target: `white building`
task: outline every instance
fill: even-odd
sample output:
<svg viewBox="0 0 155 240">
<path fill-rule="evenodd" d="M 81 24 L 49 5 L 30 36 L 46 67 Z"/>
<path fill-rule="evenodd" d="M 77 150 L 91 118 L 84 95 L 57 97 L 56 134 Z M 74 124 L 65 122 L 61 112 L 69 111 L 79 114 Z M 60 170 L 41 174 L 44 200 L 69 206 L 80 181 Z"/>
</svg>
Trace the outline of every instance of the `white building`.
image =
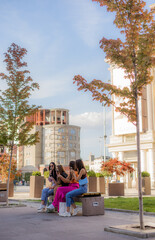
<svg viewBox="0 0 155 240">
<path fill-rule="evenodd" d="M 141 170 L 146 171 L 150 173 L 152 187 L 155 187 L 155 69 L 153 69 L 152 74 L 154 78 L 151 84 L 146 86 L 143 90 L 142 98 L 139 100 L 140 118 L 140 141 L 141 163 Z M 124 160 L 131 163 L 135 170 L 133 174 L 126 175 L 126 180 L 128 187 L 136 187 L 137 183 L 137 156 L 136 133 L 136 127 L 132 123 L 128 122 L 128 119 L 123 115 L 118 112 L 115 112 L 113 107 L 112 110 L 112 135 L 110 138 L 110 143 L 108 146 L 109 150 L 112 154 L 113 157 L 118 157 L 120 160 Z M 121 88 L 129 85 L 128 80 L 124 78 L 124 71 L 119 68 L 110 66 L 111 78 L 111 83 Z M 121 99 L 116 99 L 114 96 L 114 100 L 121 101 Z"/>
</svg>

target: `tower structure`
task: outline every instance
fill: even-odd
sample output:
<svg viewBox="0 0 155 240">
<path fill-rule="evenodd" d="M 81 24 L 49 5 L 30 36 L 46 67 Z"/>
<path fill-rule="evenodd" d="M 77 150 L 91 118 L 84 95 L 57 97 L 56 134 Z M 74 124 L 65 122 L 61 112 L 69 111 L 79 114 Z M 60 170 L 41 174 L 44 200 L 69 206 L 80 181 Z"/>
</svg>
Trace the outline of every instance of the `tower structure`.
<svg viewBox="0 0 155 240">
<path fill-rule="evenodd" d="M 32 132 L 38 131 L 40 140 L 36 145 L 28 147 L 26 146 L 22 147 L 22 150 L 19 149 L 18 168 L 28 165 L 32 165 L 38 168 L 47 166 L 51 161 L 55 162 L 57 164 L 61 164 L 65 166 L 68 165 L 70 160 L 75 160 L 80 158 L 80 127 L 72 125 L 69 125 L 69 110 L 65 109 L 55 108 L 57 109 L 39 109 L 37 113 L 34 115 L 26 118 L 25 121 L 32 121 L 35 123 Z"/>
</svg>

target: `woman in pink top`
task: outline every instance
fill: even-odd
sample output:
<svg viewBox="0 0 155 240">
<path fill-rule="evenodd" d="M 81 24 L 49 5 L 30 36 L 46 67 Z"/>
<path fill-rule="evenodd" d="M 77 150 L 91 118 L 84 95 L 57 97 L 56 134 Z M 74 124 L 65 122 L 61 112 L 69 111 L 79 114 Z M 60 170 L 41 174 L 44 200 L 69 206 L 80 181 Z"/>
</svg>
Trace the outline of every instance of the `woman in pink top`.
<svg viewBox="0 0 155 240">
<path fill-rule="evenodd" d="M 76 165 L 75 161 L 70 161 L 69 165 L 70 171 L 70 173 L 68 177 L 64 179 L 62 175 L 59 176 L 58 174 L 57 177 L 59 178 L 64 182 L 69 184 L 68 186 L 60 187 L 57 189 L 55 197 L 53 203 L 48 206 L 47 209 L 52 209 L 57 208 L 57 209 L 59 213 L 59 202 L 64 202 L 66 201 L 65 197 L 67 193 L 78 188 L 79 188 L 79 183 L 75 180 L 74 173 L 73 175 L 72 170 L 74 170 L 76 176 L 78 174 L 76 170 Z"/>
</svg>

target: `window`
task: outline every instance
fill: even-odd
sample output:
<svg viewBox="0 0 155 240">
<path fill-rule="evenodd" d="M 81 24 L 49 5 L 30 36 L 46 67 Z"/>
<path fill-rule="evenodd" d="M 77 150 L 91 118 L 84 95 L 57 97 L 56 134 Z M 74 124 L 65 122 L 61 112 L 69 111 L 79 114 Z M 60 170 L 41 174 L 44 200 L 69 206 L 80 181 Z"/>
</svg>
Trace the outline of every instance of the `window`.
<svg viewBox="0 0 155 240">
<path fill-rule="evenodd" d="M 70 152 L 70 154 L 71 158 L 75 158 L 75 152 Z"/>
<path fill-rule="evenodd" d="M 73 148 L 73 144 L 71 142 L 69 145 L 70 148 Z"/>
<path fill-rule="evenodd" d="M 69 139 L 72 140 L 74 138 L 71 136 L 69 136 Z"/>
<path fill-rule="evenodd" d="M 64 128 L 59 128 L 58 131 L 60 133 L 64 133 Z"/>
<path fill-rule="evenodd" d="M 75 129 L 71 129 L 70 132 L 72 135 L 75 135 L 76 133 Z"/>
<path fill-rule="evenodd" d="M 61 151 L 59 151 L 58 153 L 57 151 L 57 156 L 60 157 L 64 157 L 65 155 L 65 153 Z"/>
</svg>

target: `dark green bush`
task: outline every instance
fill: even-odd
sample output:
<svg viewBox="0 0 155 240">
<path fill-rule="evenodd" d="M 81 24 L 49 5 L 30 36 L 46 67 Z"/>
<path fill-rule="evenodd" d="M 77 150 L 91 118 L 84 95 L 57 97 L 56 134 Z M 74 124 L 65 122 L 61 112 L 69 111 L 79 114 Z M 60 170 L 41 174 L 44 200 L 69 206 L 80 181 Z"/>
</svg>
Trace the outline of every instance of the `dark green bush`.
<svg viewBox="0 0 155 240">
<path fill-rule="evenodd" d="M 44 174 L 44 178 L 48 178 L 49 176 L 49 171 L 45 171 Z"/>
<path fill-rule="evenodd" d="M 104 177 L 104 174 L 102 173 L 96 173 L 96 177 Z"/>
<path fill-rule="evenodd" d="M 30 176 L 33 174 L 31 172 L 27 172 L 24 174 L 24 178 L 26 182 L 30 181 Z"/>
</svg>

